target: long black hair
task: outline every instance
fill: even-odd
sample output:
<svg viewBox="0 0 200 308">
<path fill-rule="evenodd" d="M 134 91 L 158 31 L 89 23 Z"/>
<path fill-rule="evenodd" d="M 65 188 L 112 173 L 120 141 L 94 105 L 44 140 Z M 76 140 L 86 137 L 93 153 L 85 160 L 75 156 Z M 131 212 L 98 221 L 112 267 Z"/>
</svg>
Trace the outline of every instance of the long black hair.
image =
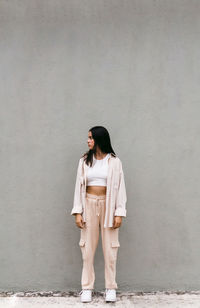
<svg viewBox="0 0 200 308">
<path fill-rule="evenodd" d="M 93 154 L 97 153 L 96 152 L 97 145 L 99 146 L 100 150 L 104 153 L 109 153 L 113 156 L 116 157 L 116 155 L 111 145 L 110 136 L 108 131 L 105 127 L 101 126 L 95 126 L 91 128 L 90 127 L 89 131 L 92 135 L 92 137 L 94 140 L 94 147 L 85 153 L 83 155 L 86 164 L 92 166 L 93 160 Z"/>
</svg>

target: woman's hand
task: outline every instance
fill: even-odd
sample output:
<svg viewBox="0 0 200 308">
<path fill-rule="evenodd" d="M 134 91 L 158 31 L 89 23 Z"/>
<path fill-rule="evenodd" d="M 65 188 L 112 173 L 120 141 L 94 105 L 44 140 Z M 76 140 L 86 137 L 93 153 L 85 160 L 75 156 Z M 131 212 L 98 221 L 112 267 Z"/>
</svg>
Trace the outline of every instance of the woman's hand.
<svg viewBox="0 0 200 308">
<path fill-rule="evenodd" d="M 77 227 L 81 228 L 82 230 L 84 228 L 83 217 L 82 219 L 82 214 L 78 214 L 78 212 L 75 216 L 75 220 Z"/>
<path fill-rule="evenodd" d="M 120 216 L 114 216 L 114 221 L 113 226 L 114 230 L 115 228 L 119 228 L 121 225 L 122 221 L 122 217 Z"/>
</svg>

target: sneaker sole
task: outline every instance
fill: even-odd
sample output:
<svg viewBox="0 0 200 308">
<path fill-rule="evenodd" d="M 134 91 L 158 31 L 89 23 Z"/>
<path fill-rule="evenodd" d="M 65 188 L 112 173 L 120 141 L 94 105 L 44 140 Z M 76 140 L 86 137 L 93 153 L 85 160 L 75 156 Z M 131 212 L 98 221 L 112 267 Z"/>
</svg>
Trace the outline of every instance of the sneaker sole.
<svg viewBox="0 0 200 308">
<path fill-rule="evenodd" d="M 82 300 L 81 298 L 81 302 L 91 302 L 92 300 L 93 299 L 89 300 Z"/>
<path fill-rule="evenodd" d="M 116 302 L 116 300 L 104 300 L 107 302 Z"/>
</svg>

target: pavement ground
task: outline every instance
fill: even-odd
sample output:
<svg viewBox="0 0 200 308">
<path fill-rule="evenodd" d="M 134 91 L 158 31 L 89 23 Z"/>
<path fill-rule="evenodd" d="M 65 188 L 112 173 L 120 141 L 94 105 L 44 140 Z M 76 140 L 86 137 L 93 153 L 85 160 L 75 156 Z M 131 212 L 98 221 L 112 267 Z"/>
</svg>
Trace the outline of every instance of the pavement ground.
<svg viewBox="0 0 200 308">
<path fill-rule="evenodd" d="M 26 296 L 19 296 L 15 294 L 8 296 L 0 296 L 0 308 L 64 308 L 71 307 L 75 308 L 80 307 L 121 307 L 126 308 L 130 307 L 139 308 L 186 308 L 200 308 L 200 292 L 186 293 L 181 294 L 173 293 L 169 293 L 156 292 L 152 293 L 144 293 L 140 294 L 128 293 L 130 294 L 117 293 L 117 301 L 114 303 L 106 303 L 103 294 L 93 294 L 93 298 L 91 303 L 81 303 L 79 294 L 70 295 L 62 296 Z"/>
</svg>

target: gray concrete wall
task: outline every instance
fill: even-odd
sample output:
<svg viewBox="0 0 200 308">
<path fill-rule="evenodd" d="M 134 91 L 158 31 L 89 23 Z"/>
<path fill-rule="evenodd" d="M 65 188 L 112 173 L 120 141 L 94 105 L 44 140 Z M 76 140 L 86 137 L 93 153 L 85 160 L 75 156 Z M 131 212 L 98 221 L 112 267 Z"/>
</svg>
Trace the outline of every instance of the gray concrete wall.
<svg viewBox="0 0 200 308">
<path fill-rule="evenodd" d="M 199 55 L 200 45 L 200 1 L 196 0 L 66 0 L 31 0 L 0 0 L 0 196 L 0 290 L 80 290 L 82 262 L 80 249 L 78 245 L 80 229 L 76 227 L 74 219 L 70 214 L 72 206 L 77 164 L 81 154 L 87 150 L 87 135 L 89 127 L 102 124 L 109 130 L 113 147 L 123 164 L 127 189 L 127 216 L 120 229 L 120 247 L 118 255 L 117 278 L 119 290 L 133 291 L 172 290 L 195 290 L 200 288 L 200 243 L 199 239 L 200 229 L 200 174 L 200 146 L 199 142 L 200 124 L 200 59 Z M 98 290 L 104 288 L 104 264 L 100 240 L 95 259 L 96 282 L 94 287 Z"/>
</svg>

